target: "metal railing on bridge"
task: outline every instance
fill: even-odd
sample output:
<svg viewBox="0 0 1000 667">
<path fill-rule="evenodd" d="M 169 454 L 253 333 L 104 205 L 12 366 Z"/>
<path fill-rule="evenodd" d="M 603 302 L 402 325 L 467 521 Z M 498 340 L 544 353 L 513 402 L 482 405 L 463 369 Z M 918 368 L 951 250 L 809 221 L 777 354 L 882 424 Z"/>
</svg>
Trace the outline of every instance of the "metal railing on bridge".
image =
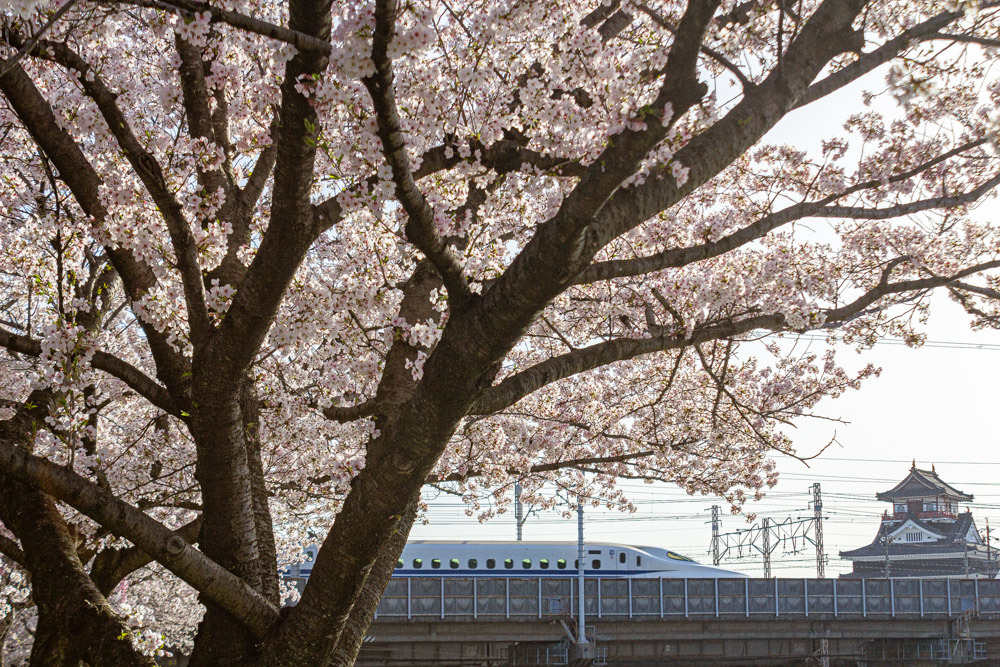
<svg viewBox="0 0 1000 667">
<path fill-rule="evenodd" d="M 967 612 L 1000 617 L 1000 580 L 970 579 L 656 579 L 588 578 L 585 584 L 587 620 L 639 620 L 726 617 L 805 617 L 820 615 L 836 617 L 955 616 Z M 376 613 L 376 619 L 426 621 L 440 620 L 481 621 L 574 618 L 580 589 L 575 578 L 420 578 L 392 578 Z"/>
</svg>

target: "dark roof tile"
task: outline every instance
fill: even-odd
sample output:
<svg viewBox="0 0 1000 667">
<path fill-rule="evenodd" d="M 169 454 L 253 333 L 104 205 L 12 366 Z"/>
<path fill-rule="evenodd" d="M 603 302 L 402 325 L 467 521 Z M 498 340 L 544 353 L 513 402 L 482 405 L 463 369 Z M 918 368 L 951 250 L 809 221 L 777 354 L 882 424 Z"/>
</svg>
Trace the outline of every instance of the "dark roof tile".
<svg viewBox="0 0 1000 667">
<path fill-rule="evenodd" d="M 891 490 L 875 494 L 878 500 L 889 501 L 901 498 L 911 498 L 944 496 L 963 501 L 971 502 L 974 497 L 970 494 L 966 494 L 956 489 L 940 479 L 935 471 L 930 471 L 913 468 L 905 478 Z"/>
<path fill-rule="evenodd" d="M 927 531 L 943 536 L 939 540 L 917 543 L 909 543 L 898 541 L 891 542 L 889 546 L 889 555 L 898 555 L 948 553 L 961 551 L 970 527 L 974 525 L 971 513 L 962 513 L 955 522 L 937 522 L 931 523 L 912 518 L 907 519 Z M 891 533 L 898 528 L 898 525 L 890 525 L 883 523 L 871 544 L 852 550 L 840 552 L 840 556 L 847 559 L 885 554 L 886 548 L 883 542 L 883 537 L 887 531 Z"/>
</svg>

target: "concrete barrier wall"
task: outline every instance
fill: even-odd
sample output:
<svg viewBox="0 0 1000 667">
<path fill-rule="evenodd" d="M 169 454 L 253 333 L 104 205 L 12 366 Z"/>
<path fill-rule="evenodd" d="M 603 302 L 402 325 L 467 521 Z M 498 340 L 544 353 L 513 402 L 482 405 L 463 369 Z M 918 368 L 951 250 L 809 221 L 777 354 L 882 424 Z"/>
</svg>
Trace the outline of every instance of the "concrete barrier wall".
<svg viewBox="0 0 1000 667">
<path fill-rule="evenodd" d="M 812 616 L 849 617 L 952 617 L 970 611 L 1000 617 L 1000 581 L 979 579 L 656 579 L 588 578 L 585 583 L 585 607 L 588 618 L 614 620 L 733 617 L 808 617 Z M 479 621 L 575 618 L 578 606 L 579 586 L 576 578 L 486 578 L 422 577 L 392 579 L 378 608 L 376 619 L 426 621 L 436 619 Z"/>
</svg>

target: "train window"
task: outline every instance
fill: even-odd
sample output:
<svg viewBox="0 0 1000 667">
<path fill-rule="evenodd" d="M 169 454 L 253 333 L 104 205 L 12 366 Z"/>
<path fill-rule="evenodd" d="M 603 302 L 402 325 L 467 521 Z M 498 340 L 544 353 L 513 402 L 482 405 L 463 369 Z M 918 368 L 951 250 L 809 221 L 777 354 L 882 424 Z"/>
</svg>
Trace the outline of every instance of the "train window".
<svg viewBox="0 0 1000 667">
<path fill-rule="evenodd" d="M 453 569 L 458 569 L 460 565 L 459 559 L 455 558 L 454 558 L 450 560 L 450 568 Z"/>
<path fill-rule="evenodd" d="M 496 564 L 495 559 L 489 558 L 491 559 L 487 559 L 486 564 L 487 569 L 494 569 Z"/>
<path fill-rule="evenodd" d="M 637 555 L 636 558 L 636 566 L 641 566 L 641 556 Z"/>
<path fill-rule="evenodd" d="M 548 569 L 549 567 L 549 560 L 547 559 L 540 559 L 539 563 L 542 570 L 543 569 Z"/>
<path fill-rule="evenodd" d="M 601 561 L 598 559 L 594 559 L 592 562 L 592 566 L 594 570 L 602 568 L 601 567 Z"/>
<path fill-rule="evenodd" d="M 525 569 L 530 569 L 531 567 L 531 563 L 532 563 L 531 559 L 523 559 L 522 562 L 522 568 Z"/>
<path fill-rule="evenodd" d="M 512 569 L 513 567 L 513 559 L 505 559 L 504 561 L 504 565 L 505 569 Z"/>
<path fill-rule="evenodd" d="M 421 569 L 423 563 L 422 559 L 418 558 L 414 558 L 416 559 L 413 559 L 413 567 L 416 569 Z"/>
<path fill-rule="evenodd" d="M 575 559 L 574 562 L 574 569 L 579 569 L 579 563 L 580 563 L 579 559 Z"/>
<path fill-rule="evenodd" d="M 623 564 L 626 563 L 627 558 L 627 554 L 624 552 L 620 552 L 619 557 L 619 562 Z"/>
<path fill-rule="evenodd" d="M 469 569 L 475 569 L 478 567 L 478 563 L 477 559 L 468 559 L 468 565 Z"/>
<path fill-rule="evenodd" d="M 567 563 L 565 559 L 558 559 L 557 561 L 557 565 L 558 569 L 566 569 Z"/>
<path fill-rule="evenodd" d="M 439 569 L 441 565 L 441 560 L 436 558 L 431 560 L 431 565 L 433 569 Z"/>
<path fill-rule="evenodd" d="M 676 553 L 671 551 L 667 551 L 667 556 L 672 559 L 677 560 L 691 562 L 695 562 L 689 558 Z"/>
<path fill-rule="evenodd" d="M 401 559 L 397 560 L 396 569 L 400 569 L 404 567 L 404 561 Z"/>
</svg>

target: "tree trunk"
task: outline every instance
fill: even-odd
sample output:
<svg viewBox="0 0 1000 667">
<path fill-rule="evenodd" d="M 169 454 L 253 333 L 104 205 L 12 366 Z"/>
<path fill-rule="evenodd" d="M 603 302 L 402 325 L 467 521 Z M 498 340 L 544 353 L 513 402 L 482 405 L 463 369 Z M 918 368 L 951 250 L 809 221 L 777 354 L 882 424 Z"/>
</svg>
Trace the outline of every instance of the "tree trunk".
<svg viewBox="0 0 1000 667">
<path fill-rule="evenodd" d="M 203 509 L 203 526 L 199 541 L 205 554 L 240 578 L 257 591 L 261 590 L 260 567 L 250 469 L 248 465 L 244 425 L 238 401 L 239 389 L 213 386 L 211 379 L 195 377 L 195 395 L 198 408 L 191 427 L 198 453 L 196 477 L 201 489 Z M 191 666 L 214 665 L 245 665 L 252 659 L 256 640 L 248 628 L 202 595 L 201 601 L 207 609 L 200 625 L 191 659 Z"/>
<path fill-rule="evenodd" d="M 353 665 L 361 648 L 364 638 L 394 570 L 399 556 L 404 548 L 416 514 L 417 502 L 413 501 L 407 508 L 394 535 L 389 540 L 366 579 L 365 584 L 354 605 L 336 645 L 327 663 L 327 667 L 349 667 Z"/>
<path fill-rule="evenodd" d="M 156 665 L 152 659 L 139 653 L 132 645 L 128 631 L 84 569 L 77 552 L 77 546 L 53 499 L 41 491 L 0 474 L 0 521 L 18 536 L 24 553 L 24 566 L 31 576 L 32 595 L 39 617 L 30 663 L 42 667 L 74 666 L 83 660 L 95 665 L 121 666 Z M 42 425 L 53 395 L 36 389 L 14 417 L 0 423 L 0 438 L 30 451 L 34 434 Z"/>
<path fill-rule="evenodd" d="M 141 654 L 132 646 L 127 629 L 115 614 L 87 574 L 79 560 L 74 542 L 53 500 L 43 493 L 8 478 L 0 477 L 0 519 L 18 534 L 25 553 L 26 568 L 31 575 L 33 596 L 37 606 L 39 618 L 30 664 L 42 667 L 62 666 L 75 667 L 82 659 L 94 665 L 131 667 L 139 665 L 154 666 L 153 660 Z"/>
<path fill-rule="evenodd" d="M 279 580 L 277 569 L 277 555 L 273 532 L 273 523 L 268 504 L 268 495 L 264 474 L 259 433 L 260 416 L 258 399 L 252 377 L 248 377 L 241 383 L 240 396 L 240 411 L 246 437 L 246 455 L 251 481 L 251 490 L 258 555 L 258 568 L 261 585 L 260 591 L 266 599 L 277 607 L 280 602 Z"/>
</svg>

